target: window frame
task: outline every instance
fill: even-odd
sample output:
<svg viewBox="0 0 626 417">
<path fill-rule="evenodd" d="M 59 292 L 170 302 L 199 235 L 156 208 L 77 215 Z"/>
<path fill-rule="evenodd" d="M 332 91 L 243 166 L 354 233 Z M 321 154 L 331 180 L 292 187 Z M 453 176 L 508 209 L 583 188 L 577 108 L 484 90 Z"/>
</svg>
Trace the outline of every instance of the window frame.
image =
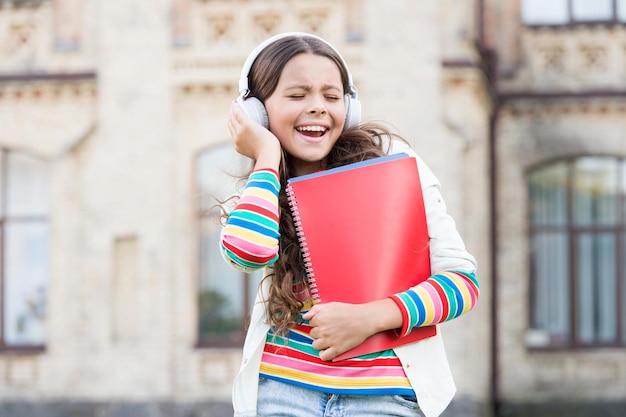
<svg viewBox="0 0 626 417">
<path fill-rule="evenodd" d="M 523 26 L 530 28 L 553 27 L 557 28 L 560 27 L 567 28 L 580 25 L 605 25 L 609 26 L 620 25 L 626 25 L 626 17 L 622 21 L 620 18 L 620 12 L 618 4 L 618 0 L 611 0 L 611 9 L 612 19 L 576 19 L 574 12 L 574 0 L 566 0 L 567 16 L 567 21 L 563 23 L 545 23 L 527 22 L 525 21 L 521 11 L 520 12 L 520 20 Z M 525 0 L 521 0 L 522 4 Z M 625 15 L 626 15 L 626 11 L 624 11 Z"/>
<path fill-rule="evenodd" d="M 565 343 L 560 344 L 549 341 L 545 344 L 525 343 L 529 350 L 567 350 L 626 347 L 626 302 L 626 264 L 620 255 L 626 253 L 626 173 L 626 158 L 613 155 L 595 155 L 581 155 L 548 161 L 528 169 L 525 176 L 525 184 L 528 191 L 527 208 L 527 215 L 528 237 L 527 235 L 529 275 L 527 304 L 528 308 L 528 331 L 532 332 L 537 307 L 534 298 L 538 278 L 535 274 L 533 266 L 534 262 L 533 239 L 541 232 L 556 232 L 562 230 L 566 231 L 567 250 L 568 255 L 567 296 L 568 306 L 567 310 L 568 336 Z M 594 341 L 590 343 L 580 341 L 578 314 L 578 286 L 580 282 L 578 262 L 578 238 L 589 232 L 595 237 L 607 232 L 615 237 L 615 268 L 616 272 L 615 293 L 615 336 L 612 342 L 604 342 Z M 618 218 L 615 225 L 577 225 L 574 219 L 574 185 L 576 162 L 585 158 L 604 158 L 618 163 L 616 206 Z M 542 169 L 564 162 L 567 168 L 566 180 L 567 216 L 566 225 L 534 225 L 531 210 L 532 205 L 530 187 L 532 174 Z"/>
<path fill-rule="evenodd" d="M 27 353 L 38 353 L 46 350 L 46 343 L 38 344 L 7 344 L 5 334 L 5 289 L 7 277 L 5 273 L 6 265 L 5 253 L 6 243 L 6 229 L 8 224 L 16 219 L 21 223 L 36 222 L 46 222 L 49 226 L 50 220 L 49 216 L 36 216 L 32 215 L 20 216 L 12 216 L 8 214 L 8 185 L 7 181 L 9 172 L 8 167 L 9 153 L 24 153 L 5 148 L 0 146 L 0 248 L 0 353 L 10 352 Z"/>
<path fill-rule="evenodd" d="M 202 289 L 202 248 L 203 229 L 202 225 L 203 219 L 214 217 L 210 212 L 204 212 L 202 209 L 202 204 L 195 201 L 194 207 L 196 214 L 195 224 L 197 248 L 196 289 L 195 298 L 197 315 L 195 323 L 195 328 L 196 348 L 239 348 L 243 346 L 253 307 L 250 301 L 257 291 L 253 284 L 257 283 L 252 277 L 253 274 L 234 270 L 233 274 L 237 276 L 241 281 L 242 322 L 238 333 L 233 334 L 229 337 L 224 339 L 203 339 L 200 330 L 200 296 Z M 227 146 L 233 146 L 231 142 L 220 142 L 197 151 L 194 158 L 193 171 L 194 184 L 193 189 L 198 197 L 202 199 L 201 191 L 201 187 L 197 180 L 199 171 L 200 156 L 207 152 Z M 212 203 L 217 203 L 213 198 Z"/>
</svg>

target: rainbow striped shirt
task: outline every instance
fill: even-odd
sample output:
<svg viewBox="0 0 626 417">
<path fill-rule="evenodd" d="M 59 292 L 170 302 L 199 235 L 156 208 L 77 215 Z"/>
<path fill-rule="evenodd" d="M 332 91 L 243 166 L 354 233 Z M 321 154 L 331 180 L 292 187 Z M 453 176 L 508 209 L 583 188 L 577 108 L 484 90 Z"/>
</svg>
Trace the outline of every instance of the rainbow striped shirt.
<svg viewBox="0 0 626 417">
<path fill-rule="evenodd" d="M 248 179 L 246 186 L 235 208 L 230 214 L 221 236 L 221 247 L 226 259 L 230 260 L 231 264 L 239 269 L 250 271 L 255 270 L 274 263 L 278 257 L 278 195 L 280 188 L 277 172 L 270 170 L 259 170 L 252 173 Z"/>
<path fill-rule="evenodd" d="M 277 380 L 306 388 L 334 394 L 390 394 L 410 396 L 415 395 L 400 362 L 392 349 L 338 362 L 323 361 L 319 356 L 319 351 L 312 347 L 313 340 L 310 336 L 311 328 L 306 320 L 292 330 L 287 337 L 277 336 L 270 331 L 267 337 L 260 366 L 260 377 Z M 303 312 L 307 311 L 311 304 Z"/>
<path fill-rule="evenodd" d="M 319 352 L 312 347 L 311 328 L 306 320 L 291 330 L 286 338 L 268 332 L 260 367 L 260 376 L 328 393 L 414 395 L 401 363 L 392 350 L 385 351 L 337 362 L 322 361 L 319 357 Z M 280 190 L 278 175 L 273 169 L 255 170 L 250 176 L 239 202 L 231 213 L 222 233 L 221 246 L 224 255 L 237 269 L 252 270 L 271 265 L 278 258 L 278 194 Z M 432 325 L 451 320 L 471 310 L 476 304 L 479 292 L 479 285 L 473 271 L 446 270 L 435 274 L 416 286 L 390 297 L 402 311 L 403 325 L 398 335 L 407 335 L 414 327 Z M 312 299 L 305 304 L 302 314 L 311 307 Z"/>
</svg>

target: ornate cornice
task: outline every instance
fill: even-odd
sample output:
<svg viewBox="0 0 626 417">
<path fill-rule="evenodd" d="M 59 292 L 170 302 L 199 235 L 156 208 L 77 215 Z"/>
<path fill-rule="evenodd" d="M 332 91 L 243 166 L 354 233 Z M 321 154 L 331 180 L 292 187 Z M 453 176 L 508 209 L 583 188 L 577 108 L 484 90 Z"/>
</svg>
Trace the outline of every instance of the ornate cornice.
<svg viewBox="0 0 626 417">
<path fill-rule="evenodd" d="M 66 153 L 93 131 L 95 125 L 97 94 L 96 76 L 92 73 L 79 74 L 5 74 L 0 76 L 0 145 L 12 148 L 28 150 L 47 158 L 52 158 Z"/>
<path fill-rule="evenodd" d="M 626 92 L 621 91 L 611 92 L 589 92 L 574 94 L 536 94 L 530 93 L 524 94 L 504 95 L 502 99 L 501 114 L 516 117 L 542 118 L 575 116 L 602 117 L 618 116 L 623 117 L 626 112 Z"/>
<path fill-rule="evenodd" d="M 526 27 L 521 31 L 522 55 L 522 62 L 516 72 L 509 78 L 502 78 L 498 81 L 503 90 L 539 90 L 548 92 L 602 90 L 622 90 L 626 76 L 626 28 L 622 26 L 590 25 L 576 25 L 563 27 Z"/>
<path fill-rule="evenodd" d="M 4 83 L 17 82 L 63 82 L 72 81 L 95 80 L 97 76 L 96 72 L 90 71 L 83 72 L 76 72 L 70 73 L 66 72 L 62 73 L 38 72 L 0 73 L 0 84 Z"/>
</svg>

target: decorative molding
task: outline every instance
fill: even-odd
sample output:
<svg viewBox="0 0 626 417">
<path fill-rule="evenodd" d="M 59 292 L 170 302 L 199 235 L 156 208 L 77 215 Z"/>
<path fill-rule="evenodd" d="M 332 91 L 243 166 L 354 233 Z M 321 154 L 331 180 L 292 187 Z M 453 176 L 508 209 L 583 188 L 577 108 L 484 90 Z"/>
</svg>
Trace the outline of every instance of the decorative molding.
<svg viewBox="0 0 626 417">
<path fill-rule="evenodd" d="M 0 83 L 12 82 L 16 82 L 23 81 L 21 82 L 42 81 L 67 81 L 90 80 L 95 80 L 96 76 L 96 73 L 92 71 L 84 71 L 86 72 L 62 73 L 32 72 L 16 73 L 6 73 L 4 74 L 0 73 Z"/>
<path fill-rule="evenodd" d="M 70 150 L 93 131 L 96 121 L 97 85 L 94 77 L 82 78 L 35 77 L 26 75 L 12 76 L 5 76 L 0 77 L 0 144 L 13 148 L 27 150 L 45 158 L 54 158 Z"/>
<path fill-rule="evenodd" d="M 0 101 L 18 101 L 22 102 L 26 101 L 30 101 L 34 104 L 40 104 L 39 102 L 44 99 L 49 100 L 53 100 L 62 97 L 84 98 L 85 97 L 91 98 L 96 96 L 96 89 L 94 83 L 51 83 L 32 82 L 28 83 L 15 83 L 0 85 Z"/>
<path fill-rule="evenodd" d="M 559 100 L 572 99 L 570 100 L 593 99 L 626 98 L 626 89 L 605 90 L 597 89 L 599 90 L 586 89 L 588 90 L 572 91 L 543 91 L 525 90 L 515 91 L 499 90 L 499 96 L 502 102 L 517 100 Z"/>
<path fill-rule="evenodd" d="M 313 9 L 303 10 L 300 14 L 299 19 L 302 26 L 306 32 L 313 33 L 323 32 L 325 22 L 328 20 L 328 14 L 332 11 L 327 8 L 320 8 L 318 9 Z"/>
<path fill-rule="evenodd" d="M 44 3 L 52 1 L 50 0 L 0 0 L 0 8 L 15 8 L 13 9 L 21 8 L 25 8 L 29 7 L 31 8 L 40 6 Z"/>
<path fill-rule="evenodd" d="M 53 2 L 49 1 L 39 2 L 29 7 L 7 7 L 1 8 L 0 29 L 0 73 L 39 72 L 49 71 L 53 68 L 57 71 L 78 71 L 87 68 L 93 68 L 94 63 L 90 61 L 90 51 L 79 51 L 82 25 L 82 0 L 57 0 Z"/>
<path fill-rule="evenodd" d="M 611 89 L 622 88 L 626 80 L 626 26 L 572 26 L 556 28 L 552 27 L 532 28 L 525 27 L 521 32 L 523 59 L 518 71 L 509 79 L 502 79 L 500 84 L 507 88 L 553 91 L 565 90 L 570 91 L 596 89 Z"/>
<path fill-rule="evenodd" d="M 237 87 L 235 83 L 229 84 L 225 84 L 205 83 L 199 82 L 193 83 L 192 82 L 181 84 L 176 86 L 176 92 L 178 97 L 202 97 L 211 96 L 215 97 L 226 96 L 234 98 L 237 96 Z"/>
<path fill-rule="evenodd" d="M 36 46 L 37 26 L 34 16 L 21 16 L 18 18 L 14 19 L 9 22 L 4 29 L 6 35 L 6 39 L 3 43 L 0 56 L 5 60 L 12 61 L 19 61 L 23 62 L 33 60 L 36 52 Z"/>
<path fill-rule="evenodd" d="M 583 100 L 579 97 L 569 97 L 569 99 L 564 96 L 548 100 L 535 97 L 534 98 L 528 97 L 524 99 L 510 100 L 506 100 L 500 110 L 502 115 L 506 115 L 514 117 L 523 117 L 547 119 L 554 117 L 581 116 L 596 117 L 611 117 L 616 116 L 623 117 L 626 112 L 626 93 L 622 96 L 602 96 L 588 97 Z"/>
<path fill-rule="evenodd" d="M 282 21 L 283 17 L 283 13 L 278 10 L 265 10 L 267 11 L 260 12 L 253 15 L 252 20 L 253 33 L 255 33 L 263 38 L 268 37 L 275 33 L 280 31 L 280 25 Z"/>
<path fill-rule="evenodd" d="M 209 36 L 207 40 L 210 43 L 224 41 L 224 40 L 231 41 L 235 38 L 234 22 L 236 17 L 231 13 L 223 13 L 221 14 L 211 14 L 206 16 L 208 28 L 209 28 Z"/>
<path fill-rule="evenodd" d="M 565 70 L 565 48 L 561 45 L 556 44 L 552 45 L 541 46 L 537 50 L 537 57 L 539 69 L 543 72 L 562 74 Z"/>
<path fill-rule="evenodd" d="M 45 3 L 31 7 L 21 7 L 3 8 L 2 13 L 2 19 L 0 19 L 0 36 L 4 39 L 0 45 L 0 70 L 30 68 L 37 66 L 42 59 L 41 45 L 45 44 L 52 45 L 52 36 L 45 28 L 51 23 L 52 17 L 50 3 Z"/>
<path fill-rule="evenodd" d="M 277 33 L 293 30 L 313 33 L 323 36 L 335 44 L 346 41 L 346 8 L 344 3 L 327 0 L 313 2 L 270 2 L 258 0 L 239 0 L 239 7 L 233 7 L 234 1 L 216 0 L 176 0 L 174 4 L 175 8 L 175 21 L 181 25 L 178 36 L 173 38 L 172 68 L 173 82 L 177 89 L 190 84 L 199 85 L 225 86 L 236 82 L 243 63 L 248 53 L 260 42 Z M 345 54 L 350 55 L 349 48 L 339 47 Z M 359 56 L 351 57 L 351 62 L 361 60 Z M 184 22 L 188 22 L 187 29 L 183 28 Z"/>
</svg>

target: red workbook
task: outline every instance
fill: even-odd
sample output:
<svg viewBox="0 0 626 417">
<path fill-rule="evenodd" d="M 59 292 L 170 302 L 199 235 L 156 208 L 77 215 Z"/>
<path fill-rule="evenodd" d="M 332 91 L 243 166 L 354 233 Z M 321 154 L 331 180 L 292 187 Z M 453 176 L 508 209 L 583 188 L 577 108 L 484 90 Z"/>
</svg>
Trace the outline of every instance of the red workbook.
<svg viewBox="0 0 626 417">
<path fill-rule="evenodd" d="M 416 285 L 430 276 L 429 242 L 422 191 L 415 158 L 403 153 L 381 157 L 312 174 L 293 178 L 288 181 L 287 192 L 305 261 L 311 294 L 317 302 L 333 302 L 362 303 L 382 299 Z M 384 350 L 436 335 L 436 326 L 415 328 L 408 336 L 399 337 L 393 329 L 370 336 L 360 345 L 336 357 L 335 361 Z"/>
</svg>

